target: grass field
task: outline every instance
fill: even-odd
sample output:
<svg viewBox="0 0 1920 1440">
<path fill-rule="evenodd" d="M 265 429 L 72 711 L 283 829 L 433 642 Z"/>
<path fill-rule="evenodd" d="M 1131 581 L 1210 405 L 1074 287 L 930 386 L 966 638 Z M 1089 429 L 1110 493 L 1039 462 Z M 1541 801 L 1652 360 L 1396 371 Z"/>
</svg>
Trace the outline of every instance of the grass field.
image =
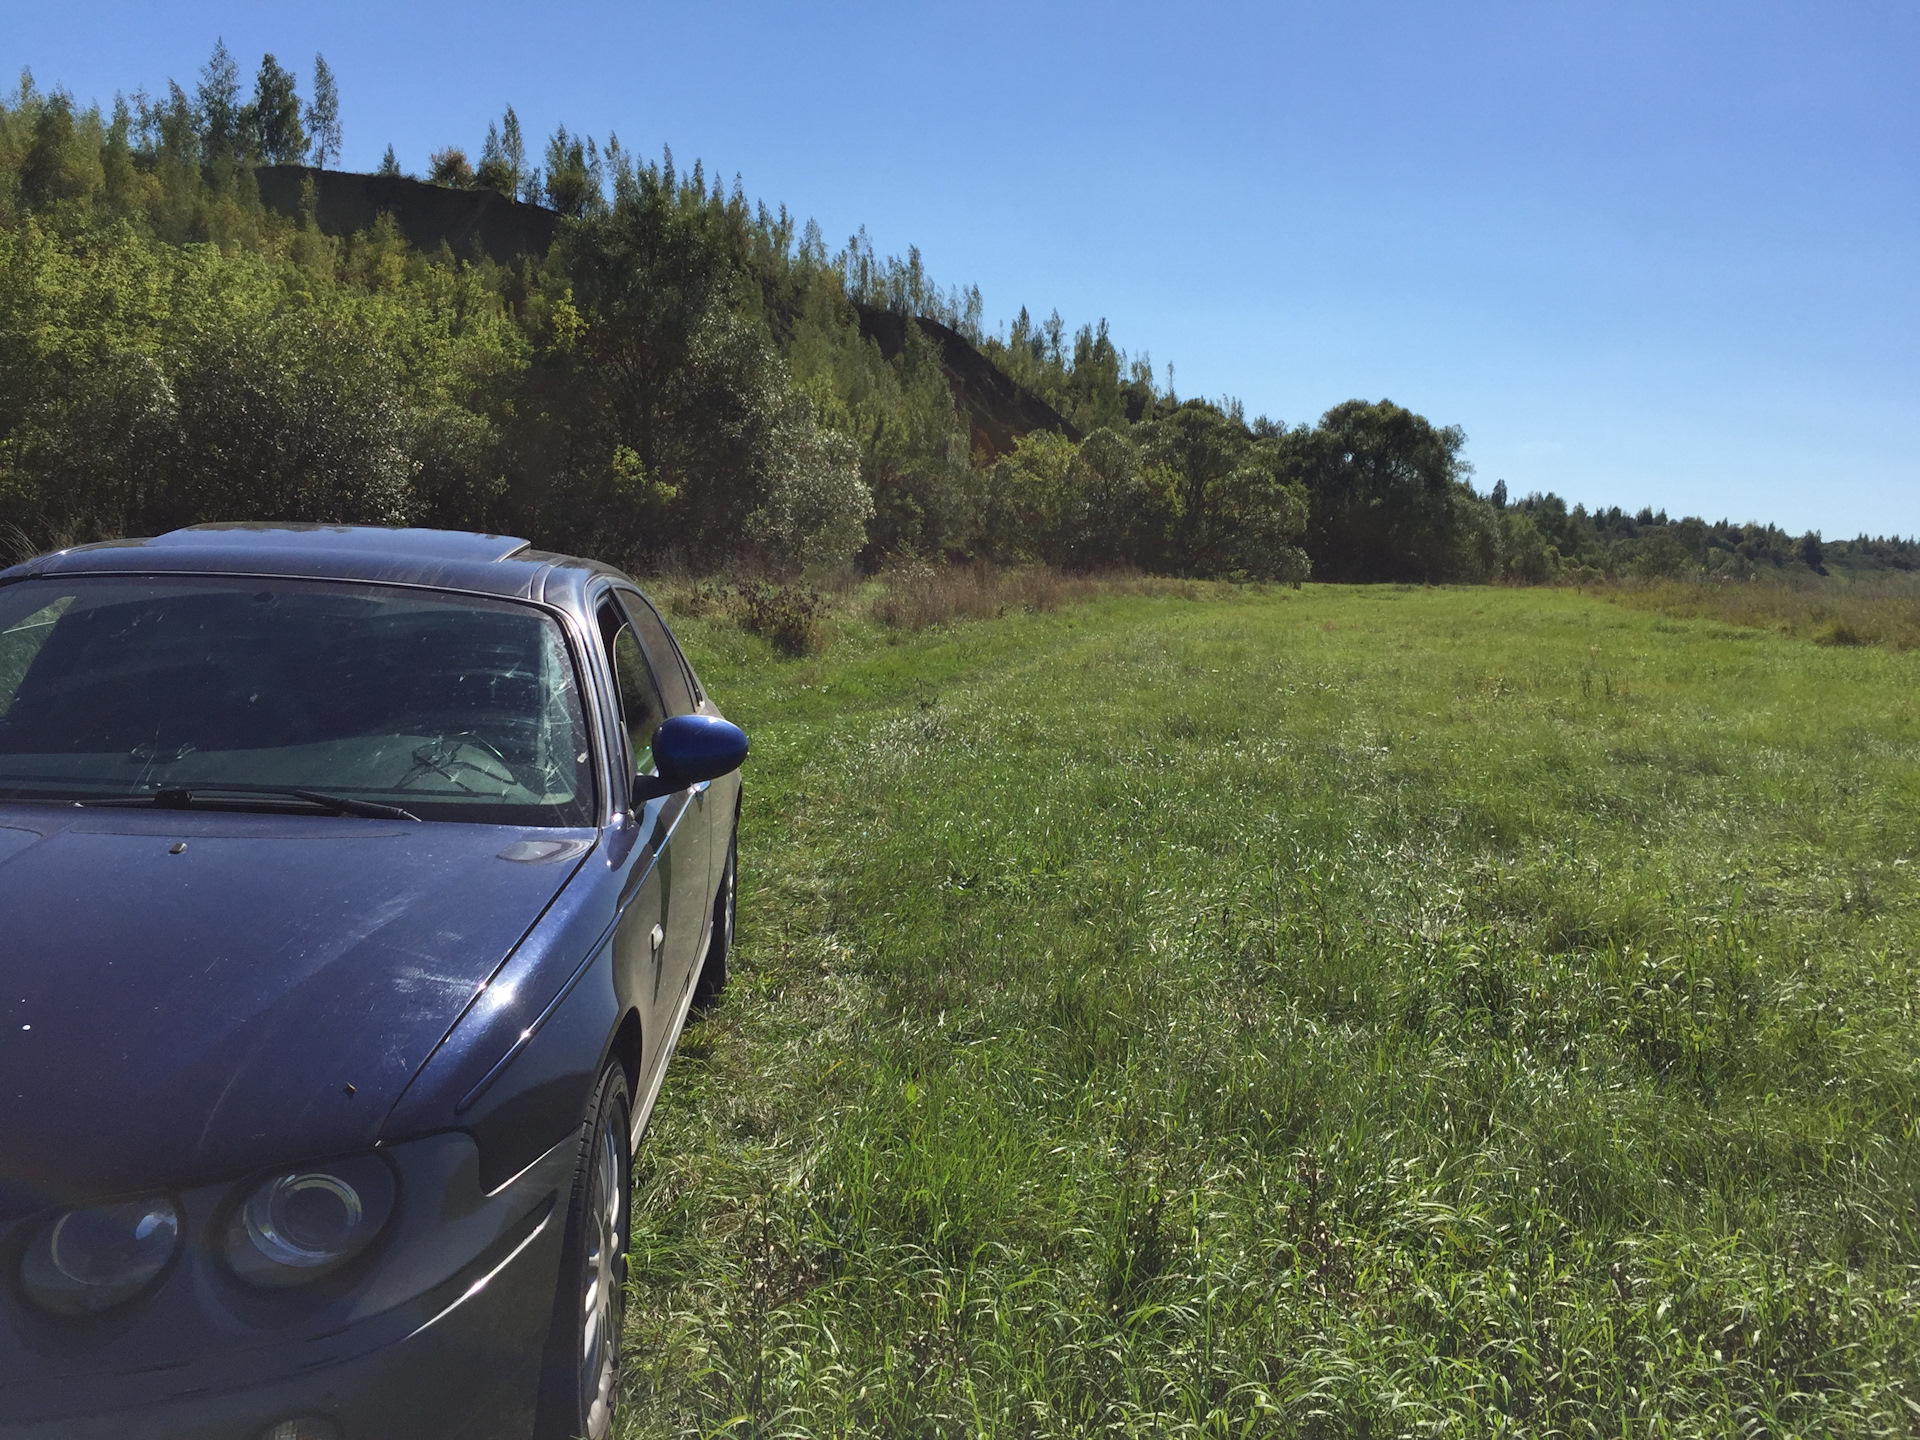
<svg viewBox="0 0 1920 1440">
<path fill-rule="evenodd" d="M 848 619 L 823 655 L 793 660 L 718 622 L 679 622 L 707 684 L 752 732 L 736 982 L 721 1010 L 687 1034 L 639 1159 L 624 1435 L 1920 1434 L 1920 1031 L 1916 1031 L 1916 811 L 1920 806 L 1920 654 L 1830 646 L 1548 590 L 1332 588 L 1256 593 L 1199 587 L 1187 598 L 1136 594 L 903 636 Z"/>
</svg>

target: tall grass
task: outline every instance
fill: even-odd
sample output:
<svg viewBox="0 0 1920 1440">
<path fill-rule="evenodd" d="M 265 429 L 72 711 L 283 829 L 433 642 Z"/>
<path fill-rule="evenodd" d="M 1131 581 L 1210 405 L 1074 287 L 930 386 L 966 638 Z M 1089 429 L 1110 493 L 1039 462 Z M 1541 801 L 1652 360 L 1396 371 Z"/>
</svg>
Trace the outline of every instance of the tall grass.
<svg viewBox="0 0 1920 1440">
<path fill-rule="evenodd" d="M 918 562 L 894 567 L 881 573 L 869 612 L 875 621 L 892 628 L 915 631 L 965 620 L 995 619 L 1012 611 L 1046 612 L 1099 595 L 1154 594 L 1194 598 L 1210 587 L 1188 580 L 1152 578 L 1129 570 L 1073 575 L 1046 566 L 1004 567 L 988 563 L 940 565 Z"/>
<path fill-rule="evenodd" d="M 623 1435 L 1904 1435 L 1920 1423 L 1920 1079 L 1914 835 L 1920 814 L 1920 656 L 1801 642 L 1552 590 L 1307 589 L 1304 593 L 1099 594 L 1075 605 L 908 633 L 846 618 L 829 651 L 793 660 L 720 619 L 682 623 L 707 684 L 752 731 L 735 989 L 685 1041 L 640 1157 Z"/>
<path fill-rule="evenodd" d="M 758 578 L 727 580 L 709 577 L 694 581 L 675 577 L 653 586 L 677 616 L 725 619 L 769 641 L 782 653 L 794 657 L 823 649 L 828 640 L 828 618 L 835 605 L 830 594 L 813 587 Z"/>
<path fill-rule="evenodd" d="M 1621 603 L 1681 616 L 1719 620 L 1729 624 L 1771 630 L 1827 645 L 1848 646 L 1868 645 L 1903 651 L 1920 648 L 1920 575 L 1895 574 L 1856 581 L 1807 577 L 1743 582 L 1664 581 L 1616 586 L 1605 592 Z"/>
<path fill-rule="evenodd" d="M 1045 566 L 1002 566 L 990 562 L 934 564 L 913 560 L 887 568 L 868 581 L 850 571 L 798 583 L 745 573 L 696 579 L 682 574 L 654 575 L 649 586 L 678 617 L 723 620 L 766 638 L 789 657 L 814 653 L 826 647 L 839 624 L 871 621 L 892 630 L 915 632 L 963 622 L 994 619 L 1016 612 L 1044 613 L 1103 595 L 1150 595 L 1190 599 L 1222 593 L 1224 586 L 1184 579 L 1151 577 L 1127 569 L 1076 575 Z"/>
</svg>

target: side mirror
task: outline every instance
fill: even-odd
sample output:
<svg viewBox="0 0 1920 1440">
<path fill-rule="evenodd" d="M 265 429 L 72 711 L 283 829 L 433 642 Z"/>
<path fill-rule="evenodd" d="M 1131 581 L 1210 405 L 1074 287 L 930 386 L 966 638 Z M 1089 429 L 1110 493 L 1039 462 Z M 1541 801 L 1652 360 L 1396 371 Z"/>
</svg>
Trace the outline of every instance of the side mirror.
<svg viewBox="0 0 1920 1440">
<path fill-rule="evenodd" d="M 655 730 L 650 744 L 658 774 L 635 777 L 632 797 L 636 805 L 739 770 L 748 756 L 749 744 L 746 734 L 739 727 L 717 717 L 688 714 L 669 718 Z"/>
</svg>

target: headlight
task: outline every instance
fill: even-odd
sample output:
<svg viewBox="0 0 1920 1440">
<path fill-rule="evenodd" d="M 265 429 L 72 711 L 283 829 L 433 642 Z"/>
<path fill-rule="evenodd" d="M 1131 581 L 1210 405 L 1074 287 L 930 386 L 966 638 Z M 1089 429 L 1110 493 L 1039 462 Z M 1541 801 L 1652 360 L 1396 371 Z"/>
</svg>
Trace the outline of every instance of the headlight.
<svg viewBox="0 0 1920 1440">
<path fill-rule="evenodd" d="M 234 1215 L 225 1247 L 229 1263 L 241 1278 L 265 1286 L 287 1286 L 305 1283 L 341 1265 L 366 1248 L 380 1232 L 392 1212 L 396 1188 L 392 1171 L 381 1157 L 367 1155 L 276 1176 L 258 1186 Z"/>
<path fill-rule="evenodd" d="M 161 1273 L 174 1253 L 179 1240 L 180 1216 L 176 1205 L 167 1197 L 151 1197 L 65 1212 L 36 1236 L 22 1257 L 21 1278 L 25 1293 L 40 1307 L 65 1316 L 98 1313 L 134 1297 Z"/>
</svg>

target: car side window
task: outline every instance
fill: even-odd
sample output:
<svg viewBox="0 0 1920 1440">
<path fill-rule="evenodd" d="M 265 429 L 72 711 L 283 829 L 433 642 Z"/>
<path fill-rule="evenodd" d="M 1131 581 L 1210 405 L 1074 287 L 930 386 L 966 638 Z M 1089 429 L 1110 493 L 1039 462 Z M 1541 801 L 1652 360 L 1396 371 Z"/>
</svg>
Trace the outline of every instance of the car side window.
<svg viewBox="0 0 1920 1440">
<path fill-rule="evenodd" d="M 622 591 L 619 596 L 644 648 L 665 699 L 669 715 L 690 714 L 696 707 L 690 676 L 679 650 L 657 613 L 645 599 L 630 592 Z"/>
<path fill-rule="evenodd" d="M 644 774 L 652 772 L 651 737 L 668 712 L 634 631 L 622 610 L 610 599 L 602 602 L 598 612 L 599 625 L 613 671 L 633 774 Z"/>
</svg>

